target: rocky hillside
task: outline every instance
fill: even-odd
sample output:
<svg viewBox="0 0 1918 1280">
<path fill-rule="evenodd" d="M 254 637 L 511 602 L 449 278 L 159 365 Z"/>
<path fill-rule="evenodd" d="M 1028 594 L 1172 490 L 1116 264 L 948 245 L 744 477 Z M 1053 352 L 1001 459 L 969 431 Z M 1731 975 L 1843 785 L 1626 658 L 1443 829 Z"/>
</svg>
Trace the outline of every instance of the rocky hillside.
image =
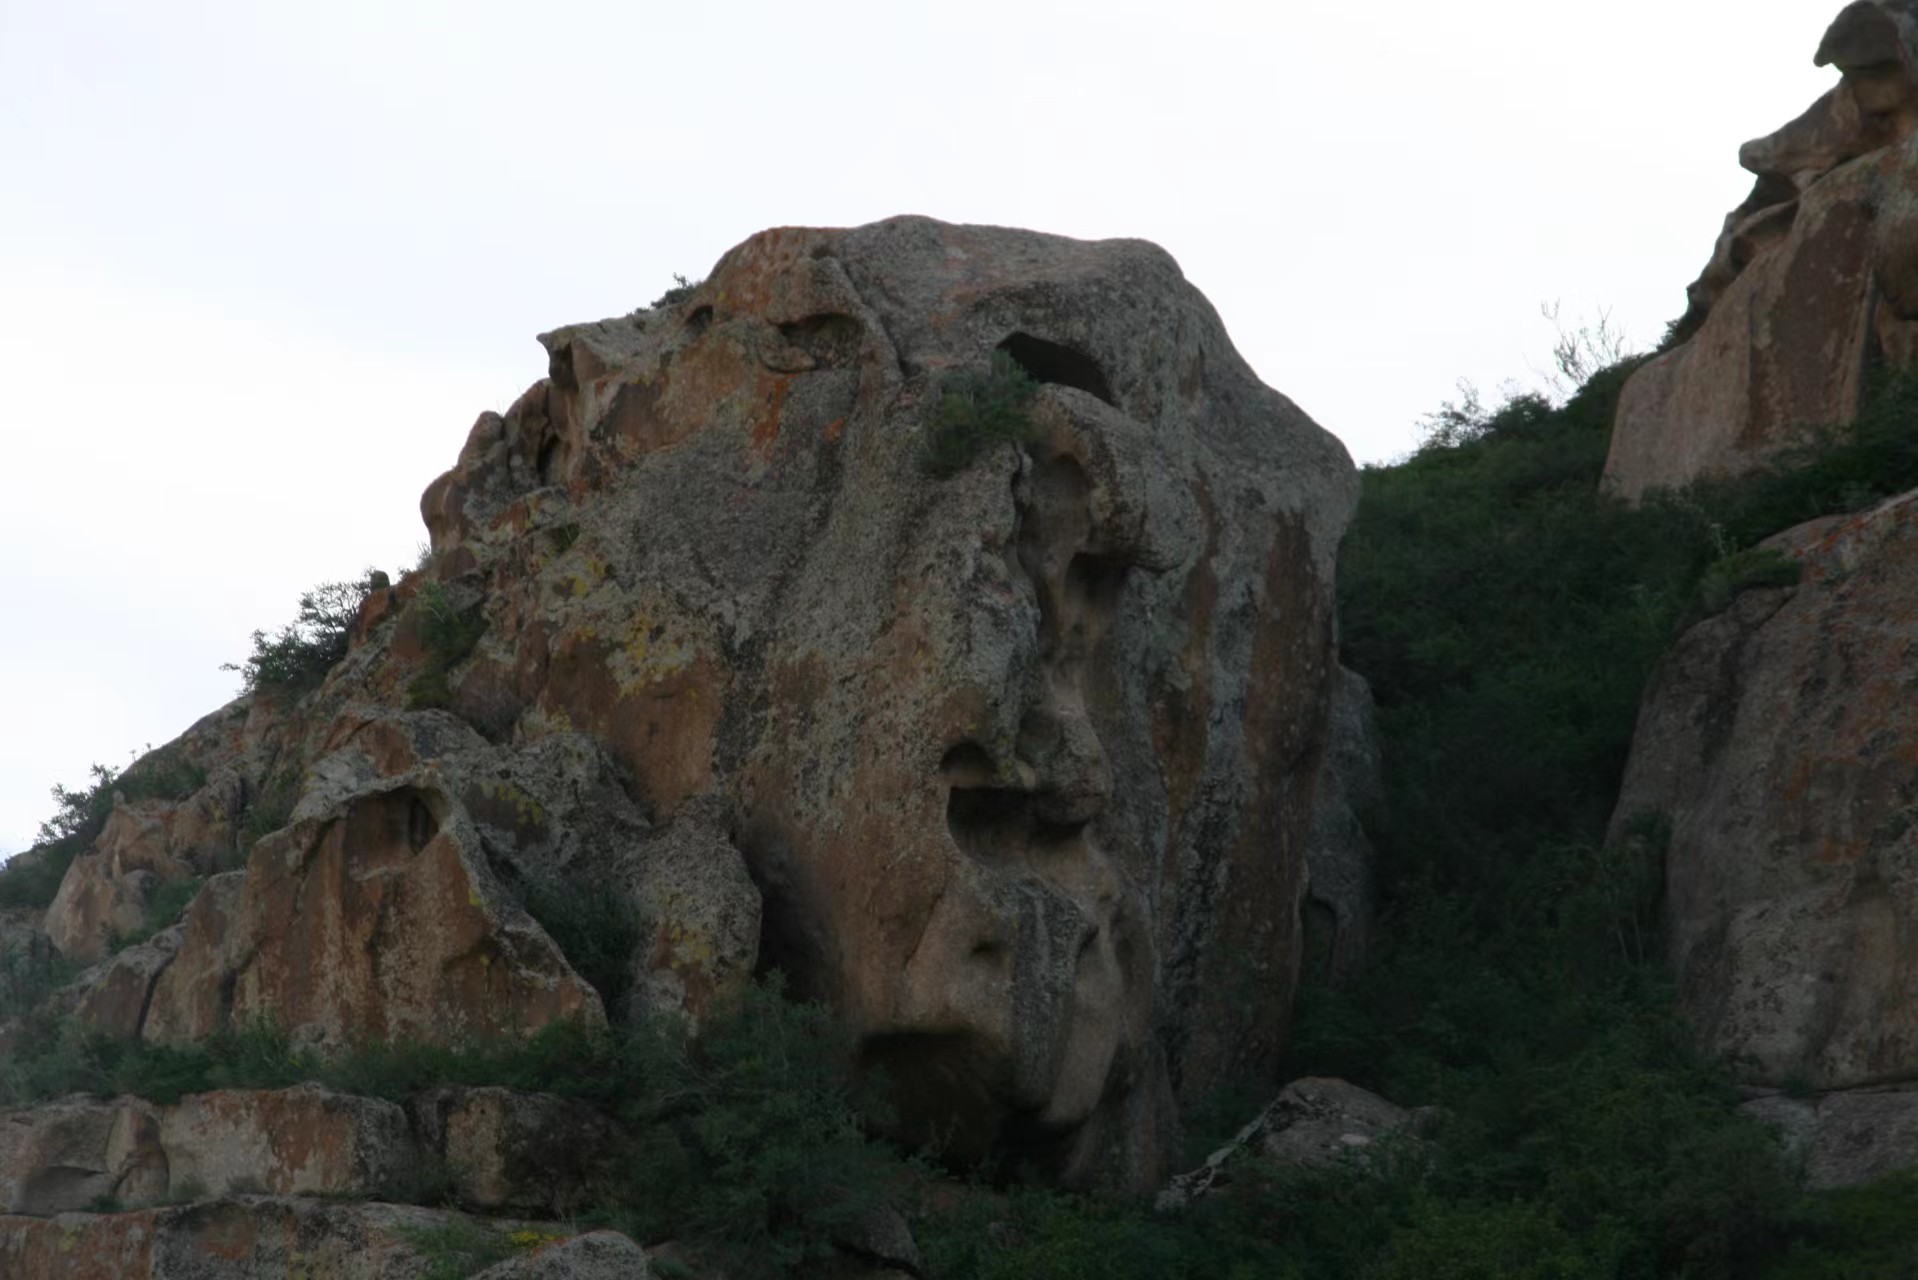
<svg viewBox="0 0 1918 1280">
<path fill-rule="evenodd" d="M 913 1276 L 948 1280 L 1264 1276 L 1303 1280 L 1804 1280 L 1911 1275 L 1918 1244 L 1918 994 L 1913 549 L 1918 543 L 1918 306 L 1902 282 L 1918 270 L 1918 7 L 1862 0 L 1843 9 L 1815 52 L 1841 79 L 1804 117 L 1739 153 L 1756 178 L 1661 352 L 1598 371 L 1569 400 L 1444 409 L 1424 448 L 1357 478 L 1338 444 L 1246 369 L 1210 308 L 1157 248 L 901 218 L 857 229 L 765 231 L 648 309 L 543 335 L 549 369 L 505 414 L 486 413 L 421 503 L 432 546 L 415 570 L 316 588 L 288 629 L 256 635 L 243 696 L 127 770 L 60 798 L 42 843 L 0 877 L 0 1277 Z"/>
<path fill-rule="evenodd" d="M 112 1067 L 212 1044 L 224 1073 L 248 1038 L 318 1076 L 373 1054 L 527 1045 L 555 1027 L 618 1044 L 666 1025 L 711 1034 L 761 973 L 828 1009 L 864 1080 L 885 1081 L 878 1130 L 964 1169 L 990 1158 L 1068 1184 L 1157 1188 L 1177 1158 L 1180 1110 L 1228 1081 L 1273 1079 L 1301 962 L 1300 911 L 1332 682 L 1332 564 L 1357 486 L 1339 444 L 1249 372 L 1207 304 L 1161 250 L 903 218 L 849 231 L 776 229 L 740 244 L 694 290 L 632 315 L 543 334 L 549 372 L 503 414 L 486 413 L 422 502 L 432 552 L 415 572 L 326 588 L 303 601 L 303 623 L 255 642 L 246 695 L 69 807 L 61 838 L 6 875 L 45 878 L 71 854 L 50 904 L 9 917 L 13 955 L 44 974 L 89 966 L 41 999 L 15 998 L 6 1035 L 20 1094 Z M 232 1196 L 383 1196 L 443 1169 L 453 1205 L 552 1214 L 591 1201 L 611 1119 L 520 1092 L 234 1091 L 68 1101 L 9 1114 L 15 1212 L 41 1215 Z M 389 1221 L 274 1202 L 231 1207 L 262 1259 L 296 1240 L 390 1237 Z M 104 1259 L 89 1274 L 139 1274 L 126 1233 L 186 1255 L 205 1251 L 194 1212 L 66 1226 Z M 24 1220 L 0 1230 L 0 1257 L 39 1258 L 46 1231 Z M 363 1275 L 410 1274 L 380 1246 L 344 1247 Z"/>
</svg>

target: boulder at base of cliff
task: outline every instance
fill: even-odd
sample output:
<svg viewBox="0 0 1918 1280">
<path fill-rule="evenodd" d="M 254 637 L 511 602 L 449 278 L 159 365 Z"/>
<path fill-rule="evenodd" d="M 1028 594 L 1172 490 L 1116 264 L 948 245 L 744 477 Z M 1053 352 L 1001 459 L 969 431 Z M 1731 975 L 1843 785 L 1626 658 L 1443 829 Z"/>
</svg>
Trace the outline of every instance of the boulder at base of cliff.
<svg viewBox="0 0 1918 1280">
<path fill-rule="evenodd" d="M 1818 520 L 1778 535 L 1764 544 L 1798 560 L 1803 577 L 1796 586 L 1749 590 L 1684 634 L 1645 695 L 1613 825 L 1615 835 L 1666 840 L 1668 942 L 1684 1009 L 1709 1050 L 1728 1056 L 1741 1076 L 1754 1084 L 1836 1089 L 1918 1078 L 1918 793 L 1918 492 L 1860 514 Z"/>
<path fill-rule="evenodd" d="M 1349 1082 L 1334 1078 L 1308 1077 L 1292 1082 L 1227 1144 L 1212 1153 L 1200 1167 L 1176 1177 L 1158 1197 L 1157 1207 L 1163 1211 L 1180 1209 L 1230 1182 L 1230 1161 L 1250 1154 L 1292 1168 L 1324 1168 L 1343 1163 L 1376 1161 L 1389 1152 L 1415 1150 L 1430 1109 L 1407 1110 Z"/>
<path fill-rule="evenodd" d="M 1778 1095 L 1757 1099 L 1740 1106 L 1743 1112 L 1778 1129 L 1790 1154 L 1803 1162 L 1806 1184 L 1813 1189 L 1829 1189 L 1863 1185 L 1897 1172 L 1918 1168 L 1918 1092 L 1907 1088 L 1849 1090 L 1801 1099 Z"/>
</svg>

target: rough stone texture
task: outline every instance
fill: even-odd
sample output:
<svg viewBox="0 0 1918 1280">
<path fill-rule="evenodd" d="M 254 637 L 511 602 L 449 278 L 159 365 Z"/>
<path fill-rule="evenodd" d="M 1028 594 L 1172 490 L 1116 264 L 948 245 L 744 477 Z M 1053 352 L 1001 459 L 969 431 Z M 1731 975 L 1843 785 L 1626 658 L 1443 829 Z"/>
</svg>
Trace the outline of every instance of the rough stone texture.
<svg viewBox="0 0 1918 1280">
<path fill-rule="evenodd" d="M 1868 371 L 1880 362 L 1909 367 L 1918 356 L 1918 87 L 1913 75 L 1918 34 L 1909 6 L 1892 0 L 1863 0 L 1843 10 L 1819 49 L 1818 62 L 1839 66 L 1843 80 L 1797 120 L 1741 148 L 1740 163 L 1758 177 L 1751 196 L 1727 217 L 1709 265 L 1688 291 L 1689 308 L 1678 330 L 1686 339 L 1636 371 L 1622 393 L 1604 480 L 1610 491 L 1634 500 L 1655 487 L 1679 487 L 1702 477 L 1743 473 L 1810 439 L 1817 428 L 1849 422 L 1857 415 Z"/>
<path fill-rule="evenodd" d="M 1897 1172 L 1918 1168 L 1918 1092 L 1904 1089 L 1841 1091 L 1803 1100 L 1777 1095 L 1745 1103 L 1740 1110 L 1781 1130 L 1788 1150 L 1803 1162 L 1807 1185 L 1816 1190 L 1862 1185 Z"/>
<path fill-rule="evenodd" d="M 220 1196 L 241 1191 L 263 1191 L 278 1195 L 378 1195 L 403 1186 L 416 1175 L 418 1160 L 404 1111 L 392 1102 L 337 1093 L 310 1085 L 275 1091 L 232 1090 L 193 1095 L 159 1111 L 158 1144 L 165 1157 L 170 1193 Z"/>
<path fill-rule="evenodd" d="M 901 219 L 851 231 L 777 230 L 748 240 L 683 307 L 549 333 L 552 374 L 503 416 L 482 416 L 457 467 L 422 499 L 441 575 L 485 579 L 490 638 L 454 683 L 454 710 L 527 738 L 558 727 L 593 735 L 630 774 L 650 819 L 667 822 L 696 800 L 733 815 L 730 833 L 766 897 L 768 958 L 835 1006 L 900 1087 L 906 1135 L 953 1134 L 959 1156 L 1007 1141 L 1067 1177 L 1141 1179 L 1164 1162 L 1170 1082 L 1191 1095 L 1274 1060 L 1296 976 L 1298 903 L 1327 677 L 1331 559 L 1353 496 L 1350 466 L 1335 443 L 1249 374 L 1206 305 L 1157 249 Z M 981 369 L 1001 347 L 1042 379 L 1030 448 L 992 447 L 958 476 L 937 481 L 918 465 L 948 371 Z"/>
<path fill-rule="evenodd" d="M 1159 1195 L 1156 1204 L 1161 1211 L 1179 1210 L 1229 1181 L 1228 1162 L 1249 1150 L 1284 1165 L 1313 1168 L 1375 1156 L 1386 1140 L 1415 1141 L 1426 1110 L 1409 1111 L 1363 1089 L 1337 1078 L 1306 1077 L 1288 1084 L 1265 1110 L 1196 1169 L 1175 1177 Z"/>
<path fill-rule="evenodd" d="M 330 1048 L 393 1040 L 443 1041 L 528 1033 L 556 1018 L 602 1018 L 598 995 L 574 973 L 551 940 L 502 889 L 484 856 L 478 830 L 450 794 L 425 775 L 405 774 L 354 790 L 331 802 L 304 801 L 291 826 L 260 841 L 249 858 L 237 907 L 214 918 L 198 904 L 188 912 L 180 955 L 158 978 L 144 1035 L 154 1040 L 191 1040 L 261 1019 L 274 1019 L 299 1042 Z"/>
<path fill-rule="evenodd" d="M 1798 1080 L 1826 1090 L 1918 1077 L 1918 822 L 1918 494 L 1907 494 L 1864 514 L 1814 521 L 1768 541 L 1804 565 L 1799 586 L 1748 592 L 1684 634 L 1645 696 L 1613 826 L 1621 837 L 1648 813 L 1670 826 L 1666 879 L 1670 946 L 1684 1006 L 1711 1050 L 1729 1055 L 1747 1080 L 1775 1087 Z"/>
<path fill-rule="evenodd" d="M 108 1198 L 127 1208 L 147 1207 L 170 1198 L 200 1198 L 257 1190 L 282 1195 L 375 1195 L 415 1179 L 418 1161 L 404 1112 L 394 1104 L 305 1086 L 276 1091 L 233 1090 L 196 1095 L 164 1108 L 135 1099 L 69 1098 L 30 1109 L 0 1113 L 0 1206 L 8 1213 L 42 1215 L 82 1210 Z"/>
<path fill-rule="evenodd" d="M 151 1203 L 165 1197 L 168 1165 L 157 1149 L 158 1129 L 157 1109 L 136 1100 L 108 1101 L 87 1097 L 69 1097 L 29 1110 L 0 1113 L 0 1212 L 47 1215 L 87 1209 L 97 1201 L 111 1198 L 127 1203 Z"/>
<path fill-rule="evenodd" d="M 72 1000 L 71 1013 L 91 1029 L 119 1039 L 137 1038 L 145 1021 L 155 982 L 179 952 L 183 931 L 177 925 L 140 944 L 125 949 L 81 974 L 61 996 Z M 226 892 L 239 887 L 235 876 L 215 892 Z"/>
<path fill-rule="evenodd" d="M 729 252 L 685 304 L 545 334 L 549 372 L 505 413 L 480 415 L 455 466 L 422 496 L 432 563 L 368 598 L 344 663 L 299 701 L 244 698 L 184 738 L 210 777 L 238 779 L 244 832 L 281 825 L 251 846 L 236 890 L 202 894 L 152 987 L 141 1035 L 188 1040 L 262 1012 L 314 1043 L 528 1031 L 553 1017 L 599 1017 L 599 1002 L 519 905 L 541 883 L 623 900 L 639 927 L 632 1012 L 671 1008 L 695 1017 L 759 966 L 778 964 L 801 994 L 827 999 L 900 1089 L 901 1136 L 944 1139 L 959 1160 L 999 1144 L 1065 1180 L 1157 1185 L 1177 1135 L 1173 1099 L 1274 1070 L 1300 965 L 1300 905 L 1332 661 L 1331 568 L 1357 485 L 1343 449 L 1245 366 L 1211 308 L 1160 249 L 904 218 L 855 229 L 766 231 Z M 1040 381 L 1027 445 L 992 444 L 958 474 L 935 479 L 920 464 L 950 374 L 983 371 L 1002 349 Z M 472 654 L 436 670 L 429 615 L 452 608 L 486 624 Z"/>
<path fill-rule="evenodd" d="M 1353 975 L 1371 939 L 1377 897 L 1374 853 L 1365 824 L 1383 801 L 1383 783 L 1374 704 L 1368 683 L 1357 674 L 1342 667 L 1338 669 L 1326 732 L 1326 748 L 1317 782 L 1313 821 L 1308 844 L 1307 945 L 1323 966 L 1323 976 L 1335 986 Z"/>
<path fill-rule="evenodd" d="M 477 1274 L 473 1280 L 648 1280 L 653 1273 L 648 1267 L 645 1252 L 628 1237 L 612 1231 L 596 1231 L 542 1246 L 531 1253 L 502 1262 Z"/>
<path fill-rule="evenodd" d="M 521 1093 L 501 1088 L 450 1088 L 431 1091 L 410 1103 L 414 1126 L 423 1146 L 444 1166 L 458 1202 L 467 1208 L 570 1215 L 591 1201 L 591 1193 L 607 1179 L 617 1155 L 613 1126 L 604 1116 L 581 1104 L 553 1096 Z"/>
<path fill-rule="evenodd" d="M 408 1206 L 323 1200 L 245 1197 L 108 1215 L 73 1213 L 51 1218 L 0 1217 L 0 1280 L 277 1280 L 426 1280 L 435 1265 L 413 1241 L 418 1235 L 472 1221 L 456 1214 Z M 520 1224 L 492 1223 L 479 1226 L 506 1232 Z"/>
</svg>

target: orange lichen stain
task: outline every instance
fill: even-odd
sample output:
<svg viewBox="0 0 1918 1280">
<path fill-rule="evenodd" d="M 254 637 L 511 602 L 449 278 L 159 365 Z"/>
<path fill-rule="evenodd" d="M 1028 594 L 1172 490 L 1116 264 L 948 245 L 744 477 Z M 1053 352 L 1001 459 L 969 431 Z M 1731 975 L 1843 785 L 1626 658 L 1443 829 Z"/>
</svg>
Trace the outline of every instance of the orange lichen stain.
<svg viewBox="0 0 1918 1280">
<path fill-rule="evenodd" d="M 823 438 L 828 443 L 837 443 L 843 433 L 846 422 L 845 417 L 840 417 L 827 424 L 823 432 Z"/>
<path fill-rule="evenodd" d="M 779 375 L 772 378 L 772 386 L 767 397 L 769 403 L 766 412 L 753 426 L 750 439 L 751 453 L 761 461 L 769 461 L 776 445 L 784 401 L 789 393 L 792 380 L 789 375 Z"/>
</svg>

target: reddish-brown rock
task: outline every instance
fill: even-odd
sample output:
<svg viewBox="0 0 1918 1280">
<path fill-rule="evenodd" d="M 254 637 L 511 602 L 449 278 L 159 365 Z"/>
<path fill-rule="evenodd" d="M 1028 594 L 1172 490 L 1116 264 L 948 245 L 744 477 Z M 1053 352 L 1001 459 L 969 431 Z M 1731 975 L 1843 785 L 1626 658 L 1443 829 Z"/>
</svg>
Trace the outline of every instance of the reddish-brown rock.
<svg viewBox="0 0 1918 1280">
<path fill-rule="evenodd" d="M 358 615 L 348 657 L 309 695 L 246 699 L 207 728 L 206 768 L 240 780 L 247 863 L 234 888 L 204 894 L 182 923 L 178 953 L 153 978 L 141 1035 L 186 1040 L 262 1015 L 315 1044 L 523 1033 L 557 1017 L 598 1017 L 599 1001 L 522 906 L 552 888 L 610 903 L 636 925 L 627 1016 L 668 1008 L 695 1016 L 761 965 L 783 967 L 800 993 L 830 1001 L 870 1061 L 899 1082 L 903 1134 L 944 1140 L 959 1158 L 1009 1143 L 1063 1179 L 1154 1185 L 1178 1136 L 1172 1101 L 1275 1069 L 1299 969 L 1299 908 L 1332 663 L 1331 567 L 1357 484 L 1342 448 L 1247 368 L 1211 308 L 1158 248 L 902 218 L 852 230 L 775 229 L 738 245 L 684 304 L 545 334 L 549 373 L 505 413 L 481 415 L 452 469 L 421 500 L 434 548 L 428 570 L 376 590 Z M 924 465 L 964 386 L 1011 367 L 1034 382 L 1020 443 L 981 441 L 971 460 L 944 471 Z M 484 626 L 469 655 L 434 649 L 452 616 Z"/>
<path fill-rule="evenodd" d="M 1688 291 L 1689 309 L 1678 330 L 1686 339 L 1634 372 L 1621 395 L 1605 475 L 1606 488 L 1628 499 L 1701 479 L 1747 472 L 1857 416 L 1872 368 L 1911 366 L 1918 351 L 1918 156 L 1912 130 L 1918 122 L 1917 27 L 1899 0 L 1861 0 L 1845 9 L 1825 36 L 1817 61 L 1838 65 L 1843 79 L 1799 119 L 1741 149 L 1740 162 L 1758 177 L 1750 198 L 1727 217 L 1709 266 Z"/>
</svg>

